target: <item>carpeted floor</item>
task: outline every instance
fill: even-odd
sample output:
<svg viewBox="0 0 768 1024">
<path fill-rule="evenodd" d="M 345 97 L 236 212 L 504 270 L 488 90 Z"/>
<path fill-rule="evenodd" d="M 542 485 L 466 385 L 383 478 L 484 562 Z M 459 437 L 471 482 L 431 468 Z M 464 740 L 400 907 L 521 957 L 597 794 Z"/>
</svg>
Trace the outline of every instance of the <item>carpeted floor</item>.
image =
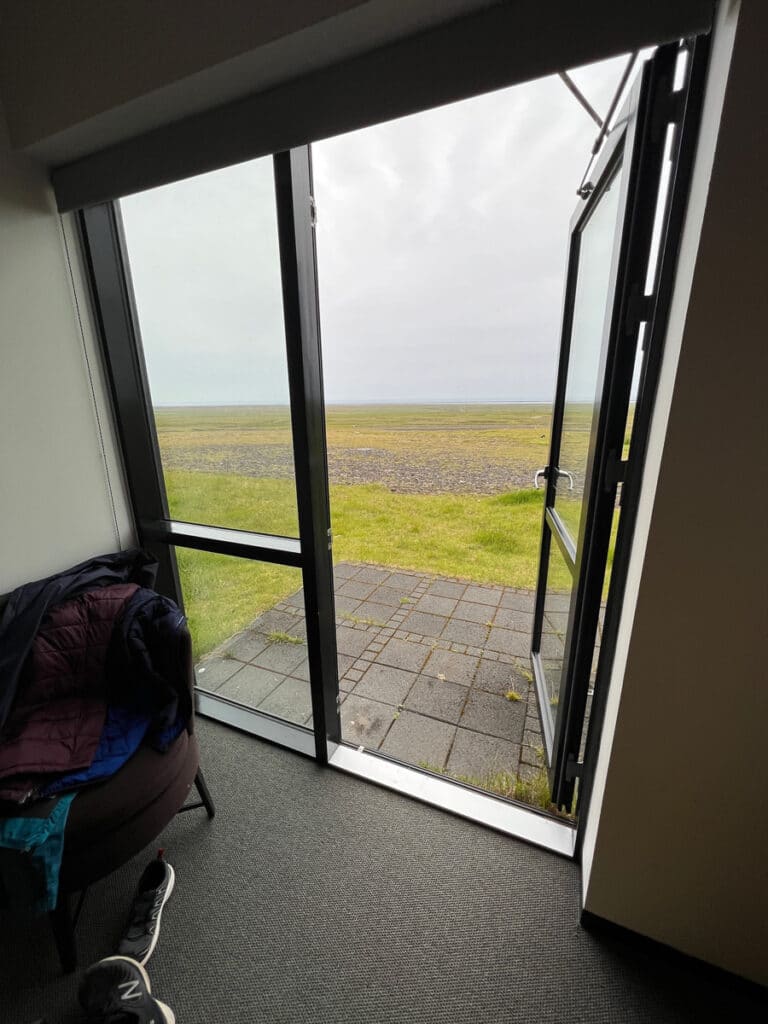
<svg viewBox="0 0 768 1024">
<path fill-rule="evenodd" d="M 218 808 L 213 823 L 200 811 L 178 816 L 161 838 L 177 874 L 177 888 L 165 911 L 160 942 L 149 966 L 155 992 L 174 1008 L 179 1024 L 329 1024 L 339 1022 L 478 1024 L 553 1022 L 593 1024 L 766 1020 L 766 1007 L 684 969 L 651 959 L 616 942 L 598 939 L 579 928 L 579 875 L 573 864 L 315 764 L 310 761 L 209 722 L 199 722 L 203 762 Z M 75 979 L 60 976 L 46 919 L 32 923 L 4 916 L 0 946 L 0 1022 L 22 1024 L 44 1014 L 52 1024 L 78 1020 Z M 85 964 L 111 953 L 122 926 L 136 880 L 151 850 L 90 892 L 79 928 L 80 953 Z"/>
</svg>

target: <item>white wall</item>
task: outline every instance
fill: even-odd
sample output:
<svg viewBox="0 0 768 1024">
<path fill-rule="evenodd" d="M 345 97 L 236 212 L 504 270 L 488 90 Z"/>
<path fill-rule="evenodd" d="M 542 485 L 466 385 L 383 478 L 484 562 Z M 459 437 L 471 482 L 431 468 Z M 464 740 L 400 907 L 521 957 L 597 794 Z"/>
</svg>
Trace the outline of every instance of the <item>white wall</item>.
<svg viewBox="0 0 768 1024">
<path fill-rule="evenodd" d="M 636 534 L 593 798 L 586 825 L 582 865 L 586 910 L 753 980 L 768 984 L 768 768 L 768 548 L 766 541 L 768 438 L 766 410 L 767 352 L 768 153 L 764 42 L 768 35 L 768 7 L 760 0 L 744 0 L 737 26 L 738 5 L 728 0 L 721 7 L 657 406 L 652 431 L 645 492 Z"/>
<path fill-rule="evenodd" d="M 0 594 L 93 555 L 132 544 L 133 536 L 102 374 L 70 222 L 59 219 L 45 173 L 27 160 L 10 154 L 0 109 L 0 386 Z M 73 264 L 70 276 L 67 247 Z"/>
</svg>

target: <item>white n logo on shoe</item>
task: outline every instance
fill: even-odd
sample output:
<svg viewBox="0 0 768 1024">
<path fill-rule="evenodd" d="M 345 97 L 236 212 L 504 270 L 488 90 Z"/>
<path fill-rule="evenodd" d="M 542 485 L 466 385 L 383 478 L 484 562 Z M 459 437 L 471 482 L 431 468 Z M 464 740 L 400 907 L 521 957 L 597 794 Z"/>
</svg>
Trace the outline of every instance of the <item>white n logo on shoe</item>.
<svg viewBox="0 0 768 1024">
<path fill-rule="evenodd" d="M 140 985 L 140 981 L 136 980 L 122 983 L 117 986 L 120 991 L 121 989 L 121 1000 L 127 1001 L 128 1000 L 137 999 L 141 998 Z"/>
</svg>

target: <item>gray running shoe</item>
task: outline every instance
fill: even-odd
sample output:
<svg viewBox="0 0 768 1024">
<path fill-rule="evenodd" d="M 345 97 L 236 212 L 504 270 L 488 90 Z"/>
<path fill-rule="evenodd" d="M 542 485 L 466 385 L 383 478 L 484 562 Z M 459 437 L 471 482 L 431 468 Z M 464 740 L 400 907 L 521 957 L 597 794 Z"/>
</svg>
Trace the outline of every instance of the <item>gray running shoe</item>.
<svg viewBox="0 0 768 1024">
<path fill-rule="evenodd" d="M 175 876 L 172 866 L 165 861 L 160 850 L 158 858 L 150 862 L 140 878 L 129 921 L 127 928 L 117 950 L 118 955 L 131 958 L 143 965 L 147 963 L 155 948 L 159 937 L 162 911 L 174 888 Z"/>
<path fill-rule="evenodd" d="M 88 968 L 79 987 L 78 998 L 90 1022 L 101 1024 L 175 1024 L 175 1015 L 169 1007 L 152 996 L 150 983 L 147 973 L 140 964 L 130 958 L 115 956 L 103 960 Z"/>
</svg>

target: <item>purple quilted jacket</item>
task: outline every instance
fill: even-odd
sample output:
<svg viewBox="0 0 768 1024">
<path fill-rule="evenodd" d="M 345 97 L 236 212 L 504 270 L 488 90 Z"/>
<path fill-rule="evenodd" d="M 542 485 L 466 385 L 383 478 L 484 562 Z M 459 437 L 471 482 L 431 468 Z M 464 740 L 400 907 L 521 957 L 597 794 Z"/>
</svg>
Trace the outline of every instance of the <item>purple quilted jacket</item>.
<svg viewBox="0 0 768 1024">
<path fill-rule="evenodd" d="M 21 801 L 40 780 L 41 775 L 68 773 L 89 766 L 93 760 L 103 730 L 107 708 L 106 667 L 115 624 L 127 602 L 139 588 L 135 583 L 123 583 L 91 590 L 51 608 L 45 616 L 24 666 L 15 700 L 0 733 L 0 799 Z"/>
</svg>

